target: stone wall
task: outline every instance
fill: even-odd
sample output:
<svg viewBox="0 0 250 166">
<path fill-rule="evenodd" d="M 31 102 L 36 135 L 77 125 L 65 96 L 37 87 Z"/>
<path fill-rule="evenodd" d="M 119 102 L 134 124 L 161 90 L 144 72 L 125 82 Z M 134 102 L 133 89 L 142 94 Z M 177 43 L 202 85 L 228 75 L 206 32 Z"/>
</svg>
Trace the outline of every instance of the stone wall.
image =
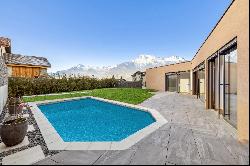
<svg viewBox="0 0 250 166">
<path fill-rule="evenodd" d="M 7 80 L 8 76 L 7 78 L 8 71 L 7 73 L 7 66 L 5 65 L 3 57 L 0 55 L 0 86 L 7 85 L 7 82 L 8 78 Z"/>
<path fill-rule="evenodd" d="M 7 102 L 8 90 L 8 73 L 7 66 L 6 66 L 3 58 L 4 48 L 2 47 L 0 47 L 0 115 L 2 111 L 4 106 L 5 106 L 6 100 Z"/>
</svg>

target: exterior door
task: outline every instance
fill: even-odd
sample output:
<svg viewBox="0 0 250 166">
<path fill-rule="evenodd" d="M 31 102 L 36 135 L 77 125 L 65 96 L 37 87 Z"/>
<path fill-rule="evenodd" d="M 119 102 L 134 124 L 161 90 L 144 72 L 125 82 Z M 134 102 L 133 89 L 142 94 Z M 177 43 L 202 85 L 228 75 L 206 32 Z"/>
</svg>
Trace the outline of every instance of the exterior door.
<svg viewBox="0 0 250 166">
<path fill-rule="evenodd" d="M 178 92 L 178 79 L 177 74 L 173 74 L 171 75 L 166 75 L 166 90 L 172 92 Z"/>
</svg>

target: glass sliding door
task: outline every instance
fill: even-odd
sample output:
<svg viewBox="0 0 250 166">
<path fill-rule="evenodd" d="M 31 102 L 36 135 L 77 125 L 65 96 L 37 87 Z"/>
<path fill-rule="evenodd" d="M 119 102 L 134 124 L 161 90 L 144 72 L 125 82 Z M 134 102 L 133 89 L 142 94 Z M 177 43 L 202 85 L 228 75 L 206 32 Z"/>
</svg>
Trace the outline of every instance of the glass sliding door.
<svg viewBox="0 0 250 166">
<path fill-rule="evenodd" d="M 177 74 L 173 74 L 171 75 L 166 75 L 166 79 L 167 85 L 166 84 L 167 88 L 167 91 L 174 92 L 178 92 L 178 83 L 177 85 L 178 81 Z"/>
<path fill-rule="evenodd" d="M 219 77 L 219 60 L 218 56 L 217 56 L 214 61 L 214 68 L 215 66 L 214 71 L 214 109 L 218 111 L 219 110 L 220 110 L 219 92 L 220 92 Z"/>
<path fill-rule="evenodd" d="M 224 105 L 225 113 L 225 117 L 232 125 L 236 127 L 237 125 L 237 53 L 236 46 L 226 51 L 224 56 L 225 60 L 225 102 L 224 100 L 225 107 Z"/>
<path fill-rule="evenodd" d="M 220 55 L 219 58 L 219 110 L 221 115 L 222 113 L 224 117 L 225 116 L 224 105 L 224 99 L 225 95 L 224 97 L 225 90 L 224 77 L 225 75 L 224 70 L 225 72 L 224 65 L 224 56 Z"/>
<path fill-rule="evenodd" d="M 237 45 L 236 38 L 226 45 L 220 50 L 215 54 L 211 56 L 208 60 L 208 97 L 209 102 L 208 103 L 209 108 L 213 109 L 218 110 L 228 122 L 235 127 L 237 126 Z"/>
<path fill-rule="evenodd" d="M 216 111 L 224 109 L 220 107 L 220 85 L 219 83 L 220 79 L 219 60 L 218 54 L 216 53 L 212 58 L 208 60 L 208 92 L 209 108 L 211 109 L 215 109 Z"/>
</svg>

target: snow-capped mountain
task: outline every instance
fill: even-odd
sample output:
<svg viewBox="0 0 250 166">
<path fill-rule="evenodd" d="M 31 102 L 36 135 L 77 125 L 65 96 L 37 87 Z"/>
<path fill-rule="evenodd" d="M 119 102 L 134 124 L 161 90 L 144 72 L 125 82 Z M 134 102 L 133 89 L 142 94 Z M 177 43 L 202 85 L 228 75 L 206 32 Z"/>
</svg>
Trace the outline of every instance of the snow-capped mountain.
<svg viewBox="0 0 250 166">
<path fill-rule="evenodd" d="M 93 76 L 99 78 L 105 78 L 115 76 L 115 78 L 119 78 L 122 77 L 127 80 L 132 80 L 131 75 L 137 71 L 144 71 L 148 68 L 159 66 L 176 63 L 186 61 L 185 59 L 177 56 L 165 57 L 158 57 L 150 55 L 140 55 L 139 57 L 131 61 L 122 63 L 115 66 L 107 66 L 101 67 L 91 66 L 87 66 L 80 64 L 69 69 L 56 72 L 56 74 L 64 75 L 62 74 L 70 75 L 74 74 L 76 75 Z"/>
<path fill-rule="evenodd" d="M 157 57 L 150 55 L 141 55 L 136 59 L 131 61 L 134 63 L 138 66 L 142 66 L 143 68 L 143 66 L 152 65 L 156 66 L 159 65 L 164 65 L 173 63 L 177 63 L 183 61 L 185 61 L 185 59 L 177 56 L 165 57 Z"/>
</svg>

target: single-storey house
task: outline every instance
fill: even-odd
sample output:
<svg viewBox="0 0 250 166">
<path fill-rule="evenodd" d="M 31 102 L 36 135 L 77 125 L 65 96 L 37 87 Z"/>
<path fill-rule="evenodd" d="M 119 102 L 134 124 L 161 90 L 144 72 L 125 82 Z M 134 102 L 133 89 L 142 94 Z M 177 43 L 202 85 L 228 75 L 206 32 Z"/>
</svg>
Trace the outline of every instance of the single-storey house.
<svg viewBox="0 0 250 166">
<path fill-rule="evenodd" d="M 7 64 L 7 71 L 8 77 L 37 77 L 45 75 L 47 75 L 47 69 L 51 67 L 51 65 L 47 59 L 43 57 L 30 56 L 26 56 L 18 54 L 13 54 L 11 51 L 11 40 L 7 38 L 1 37 L 0 38 L 0 49 L 1 63 L 6 67 Z"/>
<path fill-rule="evenodd" d="M 245 142 L 249 142 L 249 0 L 234 0 L 222 16 L 206 39 L 201 45 L 191 61 L 182 63 L 146 69 L 146 76 L 147 88 L 163 91 L 187 92 L 198 97 L 197 98 L 203 102 L 206 109 L 212 109 L 218 113 L 218 117 L 222 117 L 236 129 L 240 141 Z"/>
<path fill-rule="evenodd" d="M 51 65 L 47 59 L 43 57 L 29 56 L 19 55 L 21 54 L 4 53 L 4 56 L 5 62 L 8 68 L 8 76 L 11 77 L 37 77 L 45 75 L 47 75 L 47 69 L 51 67 Z"/>
</svg>

